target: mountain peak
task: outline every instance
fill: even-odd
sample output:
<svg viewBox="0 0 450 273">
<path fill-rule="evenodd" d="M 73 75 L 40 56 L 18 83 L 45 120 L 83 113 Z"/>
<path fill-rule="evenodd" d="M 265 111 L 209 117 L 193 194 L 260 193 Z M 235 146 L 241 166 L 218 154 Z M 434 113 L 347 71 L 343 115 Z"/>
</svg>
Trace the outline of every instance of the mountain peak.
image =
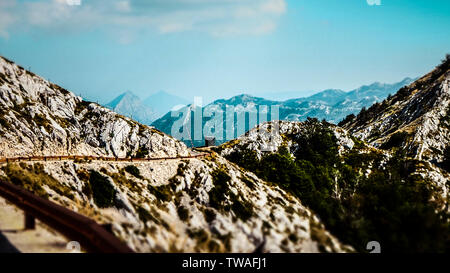
<svg viewBox="0 0 450 273">
<path fill-rule="evenodd" d="M 153 109 L 143 104 L 140 98 L 131 91 L 126 91 L 114 99 L 105 106 L 112 109 L 120 114 L 133 118 L 140 122 L 144 124 L 151 124 L 158 116 Z"/>
<path fill-rule="evenodd" d="M 257 99 L 257 97 L 247 94 L 244 93 L 244 94 L 237 95 L 229 99 L 232 101 L 251 101 L 255 99 Z"/>
<path fill-rule="evenodd" d="M 267 100 L 263 98 L 254 96 L 247 94 L 240 94 L 227 99 L 220 99 L 213 102 L 212 104 L 221 104 L 234 105 L 234 106 L 238 105 L 242 105 L 244 106 L 250 103 L 261 104 L 271 105 L 275 103 L 275 101 Z"/>
</svg>

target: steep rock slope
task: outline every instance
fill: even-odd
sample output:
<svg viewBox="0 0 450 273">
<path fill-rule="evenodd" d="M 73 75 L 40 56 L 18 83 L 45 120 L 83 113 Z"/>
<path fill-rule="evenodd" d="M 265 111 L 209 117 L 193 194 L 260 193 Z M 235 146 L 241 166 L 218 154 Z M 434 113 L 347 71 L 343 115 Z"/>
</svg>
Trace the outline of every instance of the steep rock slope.
<svg viewBox="0 0 450 273">
<path fill-rule="evenodd" d="M 166 135 L 150 127 L 142 125 L 96 104 L 85 101 L 66 90 L 24 69 L 4 58 L 0 57 L 0 156 L 5 157 L 39 155 L 103 155 L 123 157 L 128 156 L 153 157 L 166 156 L 187 155 L 188 151 L 185 145 Z"/>
<path fill-rule="evenodd" d="M 357 117 L 349 117 L 340 124 L 356 136 L 368 142 L 377 147 L 388 149 L 401 147 L 407 151 L 408 155 L 415 158 L 438 162 L 442 161 L 444 151 L 450 140 L 450 58 L 449 56 L 434 70 L 408 86 L 400 89 L 396 94 L 380 103 L 374 105 L 366 111 L 361 112 Z"/>
<path fill-rule="evenodd" d="M 237 139 L 219 146 L 215 150 L 227 159 L 252 172 L 261 179 L 272 182 L 297 197 L 308 207 L 318 215 L 330 232 L 343 242 L 352 245 L 357 251 L 365 251 L 366 243 L 374 239 L 381 243 L 383 252 L 447 252 L 449 227 L 449 174 L 428 161 L 417 159 L 407 156 L 399 150 L 388 150 L 378 149 L 353 136 L 346 130 L 334 125 L 314 119 L 309 119 L 303 122 L 269 122 L 256 127 Z"/>
<path fill-rule="evenodd" d="M 75 162 L 69 161 L 11 164 L 2 166 L 0 173 L 0 180 L 15 183 L 22 180 L 22 186 L 31 190 L 40 195 L 88 216 L 103 224 L 110 224 L 114 233 L 136 251 L 143 252 L 252 252 L 259 248 L 262 252 L 335 252 L 352 251 L 352 248 L 342 244 L 326 230 L 320 220 L 295 198 L 278 187 L 263 181 L 250 172 L 244 171 L 220 157 L 214 154 L 213 157 L 201 159 L 136 163 Z"/>
<path fill-rule="evenodd" d="M 310 133 L 308 128 L 304 122 L 298 122 L 280 121 L 278 122 L 266 122 L 254 128 L 238 138 L 230 142 L 226 143 L 218 148 L 222 156 L 227 156 L 233 153 L 248 150 L 254 151 L 256 155 L 260 160 L 264 154 L 277 152 L 281 147 L 285 147 L 293 154 L 299 149 L 298 144 L 290 137 Z M 355 144 L 349 133 L 345 130 L 332 124 L 328 124 L 335 137 L 340 152 L 347 150 L 352 149 Z M 308 119 L 309 121 L 313 119 Z"/>
</svg>

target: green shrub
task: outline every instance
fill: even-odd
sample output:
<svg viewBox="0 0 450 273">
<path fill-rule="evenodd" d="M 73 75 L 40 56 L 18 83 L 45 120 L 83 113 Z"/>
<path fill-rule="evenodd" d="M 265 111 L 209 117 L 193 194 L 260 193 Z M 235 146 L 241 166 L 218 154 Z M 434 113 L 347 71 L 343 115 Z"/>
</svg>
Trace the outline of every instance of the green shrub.
<svg viewBox="0 0 450 273">
<path fill-rule="evenodd" d="M 444 169 L 448 172 L 450 172 L 450 145 L 448 145 L 444 151 L 444 155 L 442 156 L 444 156 L 443 163 L 442 162 L 443 169 Z"/>
<path fill-rule="evenodd" d="M 135 157 L 138 158 L 146 158 L 149 154 L 149 150 L 145 147 L 141 147 L 143 146 L 139 147 L 136 153 Z"/>
<path fill-rule="evenodd" d="M 231 210 L 235 213 L 236 217 L 240 219 L 245 222 L 246 221 L 250 219 L 254 214 L 253 209 L 253 207 L 251 203 L 247 201 L 240 201 L 233 193 L 232 195 L 231 202 L 232 202 L 231 206 Z"/>
<path fill-rule="evenodd" d="M 157 219 L 151 214 L 147 210 L 140 206 L 137 206 L 136 208 L 136 212 L 138 213 L 140 220 L 144 222 L 145 223 L 149 221 L 151 221 L 157 224 L 161 222 Z"/>
<path fill-rule="evenodd" d="M 115 190 L 106 176 L 104 176 L 97 171 L 91 170 L 90 175 L 89 182 L 91 187 L 94 200 L 95 204 L 100 208 L 112 207 L 114 203 Z"/>
<path fill-rule="evenodd" d="M 43 187 L 45 185 L 60 195 L 64 196 L 70 199 L 75 199 L 71 189 L 54 178 L 46 173 L 42 164 L 37 163 L 30 165 L 22 163 L 18 165 L 16 164 L 8 164 L 4 169 L 5 172 L 9 181 L 30 191 L 44 198 L 48 198 L 48 194 Z"/>
<path fill-rule="evenodd" d="M 6 175 L 7 175 L 6 179 L 10 182 L 27 190 L 41 197 L 48 198 L 48 194 L 42 186 L 46 179 L 42 180 L 40 176 L 35 174 L 32 170 L 28 169 L 24 169 L 18 165 L 14 164 L 8 164 L 4 169 Z"/>
<path fill-rule="evenodd" d="M 183 162 L 179 164 L 177 170 L 177 175 L 182 176 L 183 176 L 185 171 L 187 170 L 188 164 L 188 163 Z"/>
<path fill-rule="evenodd" d="M 359 145 L 341 157 L 332 132 L 324 124 L 314 120 L 307 120 L 305 132 L 294 136 L 288 136 L 300 146 L 293 159 L 285 147 L 280 147 L 279 152 L 265 155 L 259 160 L 255 157 L 255 153 L 251 151 L 236 152 L 226 158 L 253 172 L 261 178 L 274 183 L 296 196 L 307 206 L 319 215 L 328 230 L 343 242 L 352 246 L 364 253 L 367 242 L 375 240 L 381 242 L 384 252 L 446 252 L 450 243 L 450 231 L 447 211 L 437 213 L 445 202 L 438 195 L 434 195 L 432 183 L 414 174 L 417 162 L 407 158 L 399 151 L 386 163 L 381 163 L 386 160 L 382 154 L 374 152 L 362 153 L 358 148 L 363 149 L 365 145 Z M 406 135 L 402 133 L 394 137 L 389 145 L 393 147 L 402 141 Z M 449 151 L 446 149 L 447 159 L 443 165 L 448 166 Z M 370 174 L 364 175 L 370 167 Z M 215 176 L 226 177 L 222 174 Z"/>
<path fill-rule="evenodd" d="M 397 148 L 402 147 L 404 143 L 407 139 L 409 135 L 407 132 L 396 132 L 391 136 L 387 142 L 383 143 L 380 147 L 382 149 L 386 149 Z"/>
<path fill-rule="evenodd" d="M 206 208 L 204 211 L 205 220 L 209 223 L 210 223 L 216 219 L 216 214 L 214 210 L 209 208 Z"/>
<path fill-rule="evenodd" d="M 155 186 L 148 185 L 148 187 L 147 187 L 150 193 L 155 196 L 158 200 L 163 201 L 171 201 L 174 194 L 170 186 L 169 185 Z"/>
<path fill-rule="evenodd" d="M 225 170 L 221 169 L 215 169 L 211 174 L 211 175 L 213 179 L 214 187 L 210 190 L 208 194 L 209 196 L 209 202 L 210 206 L 214 208 L 219 210 L 224 208 L 224 206 L 223 202 L 227 199 L 226 197 L 229 193 L 230 191 L 228 185 L 228 183 L 231 179 L 231 177 L 227 174 Z"/>
<path fill-rule="evenodd" d="M 127 179 L 124 173 L 122 172 L 118 172 L 120 173 L 116 173 L 110 174 L 110 175 L 114 182 L 118 185 L 123 185 L 125 186 L 132 191 L 137 193 L 141 195 L 142 189 L 143 188 L 139 187 L 139 184 L 131 179 Z"/>
<path fill-rule="evenodd" d="M 4 116 L 6 115 L 6 112 L 4 110 L 0 109 L 0 125 L 2 128 L 0 135 L 3 135 L 5 132 L 6 131 L 11 129 L 11 126 L 8 121 Z"/>
<path fill-rule="evenodd" d="M 351 122 L 357 117 L 352 113 L 352 114 L 347 115 L 343 120 L 338 123 L 339 126 L 343 126 L 350 123 Z"/>
<path fill-rule="evenodd" d="M 207 232 L 205 230 L 201 229 L 188 229 L 187 232 L 188 236 L 191 238 L 196 240 L 198 244 L 199 243 L 205 243 L 209 240 L 209 236 Z"/>
<path fill-rule="evenodd" d="M 178 207 L 177 211 L 178 215 L 182 221 L 187 221 L 189 218 L 189 211 L 186 207 L 182 206 Z"/>
<path fill-rule="evenodd" d="M 37 126 L 42 127 L 49 133 L 53 132 L 53 127 L 49 121 L 50 120 L 47 120 L 45 116 L 38 114 L 36 114 L 33 119 Z"/>
<path fill-rule="evenodd" d="M 136 177 L 137 178 L 141 179 L 143 178 L 140 173 L 140 170 L 135 166 L 133 165 L 129 165 L 125 167 L 124 170 L 130 174 Z"/>
</svg>

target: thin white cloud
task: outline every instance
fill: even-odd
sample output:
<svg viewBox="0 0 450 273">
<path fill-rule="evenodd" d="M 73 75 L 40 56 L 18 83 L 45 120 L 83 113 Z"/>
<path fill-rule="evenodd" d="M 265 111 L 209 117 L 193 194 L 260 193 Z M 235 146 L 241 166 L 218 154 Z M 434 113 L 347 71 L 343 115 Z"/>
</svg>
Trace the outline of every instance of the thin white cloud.
<svg viewBox="0 0 450 273">
<path fill-rule="evenodd" d="M 37 29 L 61 31 L 77 31 L 95 28 L 115 29 L 120 36 L 120 28 L 137 31 L 156 31 L 160 33 L 170 33 L 188 31 L 195 31 L 207 33 L 214 36 L 255 35 L 261 35 L 272 32 L 276 27 L 278 18 L 286 12 L 287 6 L 285 0 L 100 0 L 82 1 L 80 5 L 69 5 L 66 0 L 48 0 L 30 1 L 1 0 L 0 9 L 0 35 L 6 36 L 10 28 L 17 27 L 23 29 Z M 20 26 L 18 22 L 20 18 Z"/>
<path fill-rule="evenodd" d="M 381 5 L 381 0 L 366 0 L 367 4 L 371 6 L 376 6 L 374 5 L 379 6 Z"/>
</svg>

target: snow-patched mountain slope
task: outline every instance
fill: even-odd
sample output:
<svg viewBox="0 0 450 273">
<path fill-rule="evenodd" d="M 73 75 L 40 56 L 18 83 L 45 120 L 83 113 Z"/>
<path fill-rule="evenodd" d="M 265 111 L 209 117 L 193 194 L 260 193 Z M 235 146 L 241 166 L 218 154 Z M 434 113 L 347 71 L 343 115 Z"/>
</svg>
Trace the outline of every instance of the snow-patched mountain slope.
<svg viewBox="0 0 450 273">
<path fill-rule="evenodd" d="M 406 149 L 409 155 L 419 159 L 441 161 L 443 151 L 450 141 L 450 57 L 448 57 L 434 70 L 408 86 L 400 89 L 395 95 L 373 106 L 366 111 L 361 112 L 357 117 L 346 120 L 342 125 L 356 136 L 367 141 L 377 147 L 387 148 L 402 147 Z"/>
<path fill-rule="evenodd" d="M 0 157 L 40 155 L 104 155 L 121 157 L 138 155 L 142 157 L 147 156 L 153 157 L 187 155 L 188 151 L 185 145 L 151 127 L 145 126 L 96 104 L 85 101 L 72 93 L 32 73 L 0 56 Z"/>
</svg>

